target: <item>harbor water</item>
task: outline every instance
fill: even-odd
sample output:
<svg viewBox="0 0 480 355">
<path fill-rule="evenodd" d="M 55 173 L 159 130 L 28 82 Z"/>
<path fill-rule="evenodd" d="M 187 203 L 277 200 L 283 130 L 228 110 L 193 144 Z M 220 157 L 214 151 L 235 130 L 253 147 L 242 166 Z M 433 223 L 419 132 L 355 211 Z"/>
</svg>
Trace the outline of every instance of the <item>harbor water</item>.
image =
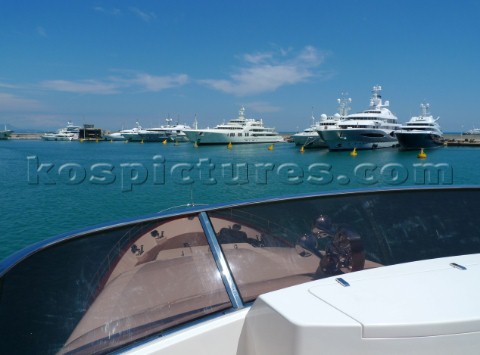
<svg viewBox="0 0 480 355">
<path fill-rule="evenodd" d="M 115 142 L 53 142 L 30 140 L 9 140 L 0 142 L 0 260 L 30 244 L 59 234 L 94 225 L 194 205 L 204 205 L 296 194 L 337 190 L 410 186 L 478 185 L 480 180 L 480 147 L 445 147 L 428 151 L 425 159 L 418 159 L 418 151 L 402 151 L 393 148 L 370 151 L 358 151 L 354 157 L 348 151 L 332 152 L 322 149 L 300 151 L 299 147 L 289 143 L 249 145 L 235 145 L 229 149 L 225 146 L 195 146 L 190 143 L 172 144 L 151 143 L 147 144 Z"/>
</svg>

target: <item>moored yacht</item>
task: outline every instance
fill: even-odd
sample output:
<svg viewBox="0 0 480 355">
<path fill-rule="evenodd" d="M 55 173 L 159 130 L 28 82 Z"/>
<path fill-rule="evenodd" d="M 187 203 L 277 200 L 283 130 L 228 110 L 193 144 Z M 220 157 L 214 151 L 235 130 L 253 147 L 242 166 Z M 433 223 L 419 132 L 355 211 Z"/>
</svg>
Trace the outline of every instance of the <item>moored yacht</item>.
<svg viewBox="0 0 480 355">
<path fill-rule="evenodd" d="M 140 140 L 147 142 L 161 142 L 165 140 L 169 141 L 182 142 L 186 142 L 189 140 L 187 136 L 184 131 L 191 128 L 190 126 L 182 124 L 172 124 L 172 119 L 168 118 L 166 120 L 167 124 L 159 127 L 153 128 L 149 128 L 145 130 L 141 130 L 138 134 Z"/>
<path fill-rule="evenodd" d="M 283 137 L 276 132 L 273 128 L 265 128 L 262 120 L 246 118 L 244 114 L 245 110 L 243 106 L 240 108 L 238 117 L 231 120 L 226 123 L 218 125 L 213 128 L 201 129 L 192 129 L 184 131 L 190 141 L 199 145 L 202 144 L 227 144 L 231 143 L 235 144 L 244 143 L 275 143 L 284 141 Z"/>
<path fill-rule="evenodd" d="M 301 132 L 292 135 L 292 139 L 296 145 L 306 148 L 323 148 L 328 147 L 326 143 L 317 132 L 319 130 L 335 129 L 340 121 L 346 118 L 350 109 L 349 105 L 351 102 L 351 98 L 342 97 L 341 99 L 337 99 L 338 104 L 339 102 L 338 112 L 331 116 L 327 116 L 326 114 L 322 114 L 319 121 L 316 122 L 312 114 L 312 125 Z"/>
<path fill-rule="evenodd" d="M 64 128 L 59 129 L 56 133 L 46 133 L 41 136 L 42 139 L 48 141 L 68 141 L 77 140 L 79 136 L 80 128 L 82 127 L 74 125 L 72 122 L 68 122 L 66 127 Z"/>
<path fill-rule="evenodd" d="M 480 128 L 471 128 L 473 129 L 463 132 L 462 131 L 462 135 L 480 135 Z"/>
<path fill-rule="evenodd" d="M 104 135 L 105 140 L 118 141 L 123 141 L 128 140 L 128 135 L 131 134 L 136 135 L 142 128 L 139 123 L 140 122 L 136 122 L 136 127 L 129 129 L 122 130 Z"/>
<path fill-rule="evenodd" d="M 416 149 L 442 147 L 444 142 L 443 134 L 438 123 L 437 122 L 439 118 L 434 119 L 432 115 L 429 112 L 429 103 L 423 103 L 420 105 L 421 109 L 421 116 L 414 116 L 404 125 L 402 125 L 400 130 L 396 132 L 396 136 L 402 149 Z"/>
<path fill-rule="evenodd" d="M 0 130 L 0 140 L 5 140 L 9 138 L 13 132 L 13 131 L 6 128 L 6 124 L 4 130 Z"/>
<path fill-rule="evenodd" d="M 380 93 L 382 89 L 379 85 L 373 87 L 369 108 L 361 112 L 348 115 L 345 120 L 340 121 L 337 128 L 329 130 L 316 130 L 321 138 L 327 143 L 329 150 L 371 149 L 393 147 L 398 146 L 398 141 L 394 133 L 401 128 L 396 116 L 388 109 L 389 105 L 389 101 L 383 102 Z"/>
</svg>

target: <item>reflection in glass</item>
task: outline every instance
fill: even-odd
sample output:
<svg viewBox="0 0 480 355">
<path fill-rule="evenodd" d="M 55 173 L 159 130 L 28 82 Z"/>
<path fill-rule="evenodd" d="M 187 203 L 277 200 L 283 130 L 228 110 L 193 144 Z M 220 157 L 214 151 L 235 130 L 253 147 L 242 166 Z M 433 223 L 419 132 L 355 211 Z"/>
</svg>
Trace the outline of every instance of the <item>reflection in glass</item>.
<svg viewBox="0 0 480 355">
<path fill-rule="evenodd" d="M 131 226 L 70 240 L 39 252 L 7 273 L 2 280 L 0 311 L 2 330 L 2 351 L 13 353 L 64 353 L 79 351 L 93 353 L 118 347 L 129 342 L 223 309 L 232 307 L 198 219 L 192 216 L 156 222 L 141 223 Z"/>
<path fill-rule="evenodd" d="M 252 300 L 262 293 L 320 278 L 375 267 L 431 258 L 476 253 L 480 252 L 480 224 L 475 222 L 478 218 L 477 202 L 480 194 L 479 190 L 422 190 L 412 191 L 386 191 L 379 193 L 362 193 L 289 200 L 209 211 L 210 218 L 244 303 Z"/>
</svg>

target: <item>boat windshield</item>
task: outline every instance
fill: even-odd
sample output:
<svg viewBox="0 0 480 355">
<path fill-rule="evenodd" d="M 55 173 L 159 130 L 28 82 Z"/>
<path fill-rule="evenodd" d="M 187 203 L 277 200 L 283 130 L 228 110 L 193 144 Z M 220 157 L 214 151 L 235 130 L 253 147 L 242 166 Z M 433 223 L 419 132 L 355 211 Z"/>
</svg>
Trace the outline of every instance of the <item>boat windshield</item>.
<svg viewBox="0 0 480 355">
<path fill-rule="evenodd" d="M 314 280 L 350 272 L 425 259 L 467 254 L 480 253 L 480 226 L 477 222 L 480 188 L 438 188 L 355 192 L 259 201 L 232 206 L 203 209 L 172 215 L 160 215 L 53 239 L 4 260 L 0 265 L 0 347 L 4 353 L 99 353 L 108 352 L 129 344 L 175 331 L 201 319 L 214 317 L 249 306 L 260 294 Z"/>
</svg>

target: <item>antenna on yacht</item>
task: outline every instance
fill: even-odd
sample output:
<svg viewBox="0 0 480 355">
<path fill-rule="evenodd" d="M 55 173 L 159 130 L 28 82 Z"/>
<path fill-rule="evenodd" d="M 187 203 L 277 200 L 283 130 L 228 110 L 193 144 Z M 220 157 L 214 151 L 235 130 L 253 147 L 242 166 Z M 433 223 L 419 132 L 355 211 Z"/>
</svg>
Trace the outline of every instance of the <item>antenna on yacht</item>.
<svg viewBox="0 0 480 355">
<path fill-rule="evenodd" d="M 428 108 L 429 110 L 429 103 L 425 102 L 421 103 L 420 105 L 422 112 L 422 116 L 426 116 L 429 115 Z"/>
<path fill-rule="evenodd" d="M 244 118 L 244 114 L 245 110 L 244 105 L 242 105 L 239 111 L 239 118 L 243 119 Z"/>
<path fill-rule="evenodd" d="M 198 129 L 198 127 L 197 114 L 195 114 L 194 122 L 193 123 L 193 127 L 194 129 Z"/>
<path fill-rule="evenodd" d="M 311 116 L 312 122 L 312 126 L 316 125 L 315 124 L 315 118 L 313 113 L 313 109 L 314 109 L 312 105 Z"/>
<path fill-rule="evenodd" d="M 383 88 L 379 85 L 375 85 L 372 90 L 372 99 L 371 97 L 370 103 L 371 107 L 375 107 L 378 108 L 382 106 L 382 99 L 380 93 L 382 89 Z M 390 102 L 386 101 L 384 106 L 388 106 Z"/>
<path fill-rule="evenodd" d="M 348 95 L 348 93 L 342 93 L 341 96 L 341 98 L 337 99 L 338 105 L 339 103 L 338 111 L 341 117 L 346 117 L 351 108 L 350 107 L 349 105 L 352 101 L 352 99 L 347 97 Z"/>
</svg>

